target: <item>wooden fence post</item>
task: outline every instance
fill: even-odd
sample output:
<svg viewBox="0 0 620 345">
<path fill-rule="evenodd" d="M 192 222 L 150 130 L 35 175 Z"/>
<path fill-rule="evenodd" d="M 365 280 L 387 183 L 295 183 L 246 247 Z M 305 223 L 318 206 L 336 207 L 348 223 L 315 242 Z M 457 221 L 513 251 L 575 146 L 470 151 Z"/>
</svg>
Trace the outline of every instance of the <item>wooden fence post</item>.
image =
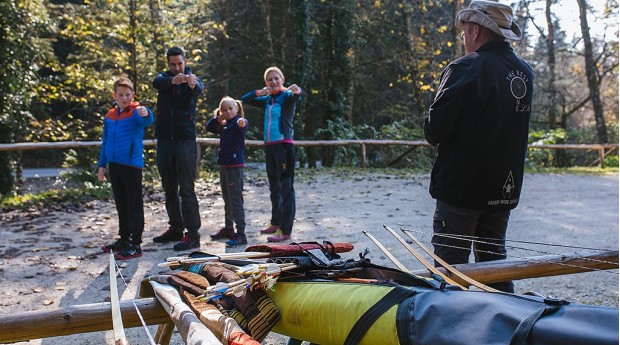
<svg viewBox="0 0 620 345">
<path fill-rule="evenodd" d="M 362 169 L 366 168 L 366 145 L 363 141 L 361 144 L 361 158 L 360 156 L 361 162 L 361 167 Z"/>
</svg>

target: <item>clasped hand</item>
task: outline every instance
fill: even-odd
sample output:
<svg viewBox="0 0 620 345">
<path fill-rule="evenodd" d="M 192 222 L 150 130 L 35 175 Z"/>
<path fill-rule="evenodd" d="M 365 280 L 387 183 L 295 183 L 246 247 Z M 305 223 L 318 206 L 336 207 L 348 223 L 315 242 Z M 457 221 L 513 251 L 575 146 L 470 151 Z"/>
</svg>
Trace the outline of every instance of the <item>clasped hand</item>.
<svg viewBox="0 0 620 345">
<path fill-rule="evenodd" d="M 196 86 L 197 78 L 195 74 L 178 74 L 172 78 L 172 84 L 174 85 L 178 84 L 187 83 L 190 88 L 192 89 Z"/>
</svg>

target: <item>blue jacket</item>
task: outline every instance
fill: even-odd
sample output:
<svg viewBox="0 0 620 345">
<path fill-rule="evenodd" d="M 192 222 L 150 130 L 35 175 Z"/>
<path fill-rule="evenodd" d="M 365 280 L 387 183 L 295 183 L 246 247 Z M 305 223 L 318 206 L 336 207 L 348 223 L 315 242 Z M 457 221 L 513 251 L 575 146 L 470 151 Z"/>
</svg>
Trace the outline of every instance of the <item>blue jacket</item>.
<svg viewBox="0 0 620 345">
<path fill-rule="evenodd" d="M 196 138 L 195 117 L 198 96 L 205 90 L 202 81 L 197 78 L 197 82 L 194 89 L 190 89 L 186 83 L 174 85 L 170 84 L 174 75 L 169 71 L 165 71 L 157 75 L 153 81 L 153 85 L 158 91 L 156 118 L 156 137 L 163 139 L 176 139 L 180 140 Z M 191 74 L 191 69 L 186 67 L 184 73 Z"/>
<path fill-rule="evenodd" d="M 144 167 L 143 146 L 144 128 L 150 126 L 154 120 L 152 111 L 147 108 L 149 116 L 141 117 L 136 109 L 140 104 L 136 102 L 132 102 L 130 106 L 125 109 L 121 112 L 119 107 L 116 106 L 108 111 L 104 120 L 103 132 L 98 167 L 106 167 L 108 163 L 114 163 L 141 169 Z"/>
<path fill-rule="evenodd" d="M 217 163 L 222 167 L 235 167 L 244 166 L 244 141 L 248 126 L 242 127 L 238 126 L 237 122 L 241 117 L 237 115 L 224 125 L 218 123 L 215 117 L 211 118 L 207 123 L 206 127 L 207 131 L 220 135 L 220 145 L 218 153 Z"/>
<path fill-rule="evenodd" d="M 294 94 L 289 90 L 283 89 L 276 94 L 271 94 L 263 96 L 257 96 L 258 90 L 252 91 L 241 97 L 241 101 L 256 106 L 264 108 L 265 112 L 264 123 L 264 131 L 263 136 L 265 144 L 288 143 L 293 143 L 293 137 L 294 133 L 293 126 L 296 104 L 301 98 L 301 94 Z"/>
</svg>

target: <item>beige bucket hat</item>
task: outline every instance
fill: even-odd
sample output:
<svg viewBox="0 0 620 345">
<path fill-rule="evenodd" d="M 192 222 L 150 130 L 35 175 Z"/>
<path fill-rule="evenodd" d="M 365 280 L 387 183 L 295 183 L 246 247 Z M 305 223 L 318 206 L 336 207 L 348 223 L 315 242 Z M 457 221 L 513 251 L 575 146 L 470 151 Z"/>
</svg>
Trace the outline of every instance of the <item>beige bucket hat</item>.
<svg viewBox="0 0 620 345">
<path fill-rule="evenodd" d="M 464 22 L 470 22 L 478 24 L 493 31 L 499 35 L 504 37 L 509 40 L 520 40 L 522 36 L 522 32 L 519 26 L 513 20 L 513 12 L 510 6 L 493 1 L 473 0 L 467 9 L 460 10 L 456 16 L 455 23 L 456 28 L 462 28 Z"/>
</svg>

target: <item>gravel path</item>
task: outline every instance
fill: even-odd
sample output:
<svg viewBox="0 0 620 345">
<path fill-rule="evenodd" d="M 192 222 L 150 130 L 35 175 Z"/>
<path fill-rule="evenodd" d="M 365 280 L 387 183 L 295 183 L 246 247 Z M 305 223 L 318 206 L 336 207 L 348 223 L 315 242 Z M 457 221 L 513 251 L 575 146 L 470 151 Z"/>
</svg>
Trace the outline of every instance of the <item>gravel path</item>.
<svg viewBox="0 0 620 345">
<path fill-rule="evenodd" d="M 4 240 L 0 245 L 0 313 L 50 309 L 72 305 L 104 302 L 109 295 L 107 256 L 99 253 L 98 246 L 115 238 L 117 229 L 114 207 L 110 202 L 96 201 L 75 211 L 64 210 L 4 213 L 0 220 Z M 369 231 L 411 270 L 423 268 L 405 248 L 383 228 L 384 224 L 396 229 L 405 228 L 414 231 L 423 242 L 430 242 L 432 216 L 434 201 L 428 194 L 429 177 L 425 175 L 395 175 L 364 171 L 322 171 L 312 173 L 300 172 L 296 180 L 297 216 L 292 241 L 313 241 L 352 242 L 355 246 L 353 257 L 368 247 L 372 263 L 394 266 L 361 231 Z M 568 246 L 618 250 L 618 175 L 592 176 L 543 174 L 527 174 L 521 204 L 512 213 L 507 237 L 512 240 L 559 244 Z M 618 270 L 613 270 L 516 281 L 515 286 L 518 292 L 533 291 L 582 303 L 618 307 Z M 146 197 L 145 210 L 147 219 L 142 258 L 123 263 L 123 274 L 128 283 L 128 287 L 118 287 L 122 300 L 135 298 L 140 279 L 160 271 L 156 264 L 176 254 L 169 245 L 155 245 L 151 240 L 167 227 L 162 195 L 158 194 Z M 248 224 L 247 232 L 250 245 L 266 241 L 266 236 L 258 234 L 258 230 L 268 223 L 270 210 L 267 184 L 263 171 L 246 169 L 245 201 Z M 208 242 L 208 234 L 223 226 L 223 203 L 220 197 L 218 184 L 202 182 L 198 189 L 202 218 L 202 251 L 220 253 L 244 250 L 226 250 L 221 242 Z M 112 332 L 99 332 L 25 342 L 18 344 L 113 344 Z M 530 246 L 516 243 L 509 250 L 509 257 L 522 257 L 579 251 L 571 248 Z M 143 329 L 128 329 L 129 342 L 133 344 L 147 343 Z M 264 344 L 286 344 L 285 337 L 274 334 L 265 339 Z M 182 343 L 176 333 L 172 343 Z M 156 326 L 150 326 L 151 332 L 155 332 Z"/>
</svg>

